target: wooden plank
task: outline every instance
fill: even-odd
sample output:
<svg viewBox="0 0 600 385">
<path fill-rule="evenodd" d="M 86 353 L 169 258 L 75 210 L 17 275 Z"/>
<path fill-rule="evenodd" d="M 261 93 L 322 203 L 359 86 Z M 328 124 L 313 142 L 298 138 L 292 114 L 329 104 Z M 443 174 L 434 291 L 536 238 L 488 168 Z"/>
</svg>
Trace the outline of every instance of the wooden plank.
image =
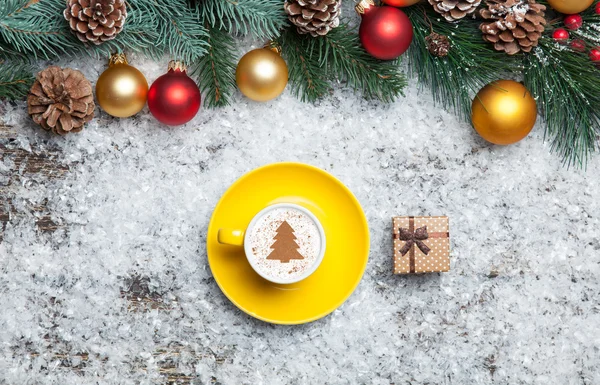
<svg viewBox="0 0 600 385">
<path fill-rule="evenodd" d="M 0 187 L 0 243 L 7 224 L 23 215 L 36 217 L 35 225 L 41 233 L 51 233 L 63 225 L 55 222 L 47 201 L 28 206 L 26 213 L 16 211 L 14 203 L 18 198 L 19 190 L 25 188 L 21 183 L 23 177 L 32 178 L 42 184 L 51 181 L 64 178 L 70 170 L 69 166 L 61 163 L 62 155 L 59 148 L 32 146 L 31 151 L 20 148 L 15 144 L 18 134 L 15 128 L 0 124 L 0 159 L 10 166 L 7 179 Z M 197 375 L 188 373 L 190 369 L 203 359 L 221 365 L 225 363 L 228 353 L 217 353 L 208 347 L 199 353 L 183 343 L 173 342 L 166 346 L 157 348 L 153 353 L 163 384 L 174 384 L 185 385 L 198 383 L 200 379 Z M 28 355 L 32 358 L 43 356 L 45 360 L 51 359 L 59 370 L 69 371 L 82 375 L 86 375 L 86 369 L 92 361 L 105 363 L 108 359 L 85 351 L 74 351 L 70 348 L 69 343 L 62 340 L 59 335 L 50 332 L 44 338 L 50 343 L 51 351 L 32 351 L 27 343 L 14 347 L 14 354 Z M 135 276 L 123 279 L 123 285 L 120 293 L 121 297 L 127 300 L 127 311 L 141 312 L 154 311 L 170 312 L 178 305 L 177 299 L 165 292 L 157 291 L 150 286 L 150 278 L 143 276 Z M 132 373 L 147 372 L 146 363 L 134 358 L 129 363 Z M 61 307 L 60 301 L 50 298 L 44 306 L 53 314 L 59 315 L 61 311 L 54 309 Z M 216 378 L 211 377 L 209 384 L 219 383 Z M 36 375 L 41 375 L 50 368 L 43 368 Z"/>
<path fill-rule="evenodd" d="M 24 214 L 16 212 L 12 203 L 18 193 L 14 186 L 18 186 L 23 177 L 33 178 L 43 183 L 47 180 L 62 179 L 69 171 L 69 167 L 60 162 L 61 153 L 57 148 L 49 149 L 32 146 L 31 151 L 16 147 L 13 143 L 17 137 L 17 133 L 14 128 L 0 123 L 0 161 L 11 164 L 11 167 L 7 173 L 8 179 L 0 187 L 0 242 L 7 224 L 11 219 Z M 46 208 L 47 201 L 42 204 L 31 206 L 30 213 L 37 217 L 36 226 L 41 232 L 52 233 L 60 226 L 52 218 L 52 213 Z"/>
<path fill-rule="evenodd" d="M 163 299 L 162 294 L 150 289 L 150 280 L 148 277 L 140 276 L 132 276 L 134 277 L 124 279 L 124 286 L 121 292 L 121 296 L 129 301 L 130 304 L 128 308 L 131 311 L 137 311 L 141 312 L 153 310 L 162 310 L 167 311 L 173 309 L 173 303 L 166 303 Z"/>
</svg>

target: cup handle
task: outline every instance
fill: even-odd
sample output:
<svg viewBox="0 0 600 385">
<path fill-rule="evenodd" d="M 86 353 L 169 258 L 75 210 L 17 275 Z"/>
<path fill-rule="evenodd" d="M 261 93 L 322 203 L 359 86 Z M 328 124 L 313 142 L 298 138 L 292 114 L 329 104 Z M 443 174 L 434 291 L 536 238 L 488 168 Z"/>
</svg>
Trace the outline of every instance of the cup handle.
<svg viewBox="0 0 600 385">
<path fill-rule="evenodd" d="M 224 244 L 236 246 L 243 246 L 244 242 L 244 234 L 245 234 L 244 230 L 226 228 L 222 228 L 218 230 L 218 241 L 220 244 Z"/>
</svg>

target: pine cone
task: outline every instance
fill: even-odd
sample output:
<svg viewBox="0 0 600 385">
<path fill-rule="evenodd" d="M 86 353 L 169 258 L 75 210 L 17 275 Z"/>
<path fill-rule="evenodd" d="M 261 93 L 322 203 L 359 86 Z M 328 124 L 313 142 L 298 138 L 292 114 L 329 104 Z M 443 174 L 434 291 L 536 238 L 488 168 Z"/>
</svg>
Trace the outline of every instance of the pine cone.
<svg viewBox="0 0 600 385">
<path fill-rule="evenodd" d="M 444 57 L 448 55 L 451 45 L 449 38 L 447 36 L 439 34 L 433 31 L 430 35 L 425 38 L 428 50 L 431 54 L 437 57 Z"/>
<path fill-rule="evenodd" d="M 303 34 L 310 33 L 313 37 L 326 35 L 332 28 L 339 26 L 339 18 L 341 11 L 341 0 L 286 0 L 284 4 L 284 8 L 291 23 L 297 26 L 298 33 Z"/>
<path fill-rule="evenodd" d="M 442 15 L 446 20 L 451 22 L 459 20 L 465 17 L 466 15 L 474 13 L 477 8 L 480 4 L 482 0 L 429 0 L 429 2 L 433 7 L 434 10 Z"/>
<path fill-rule="evenodd" d="M 510 55 L 516 54 L 520 52 L 530 52 L 532 48 L 538 45 L 539 38 L 541 37 L 546 25 L 545 14 L 546 7 L 535 2 L 535 0 L 486 0 L 486 7 L 479 12 L 484 19 L 492 21 L 482 23 L 479 28 L 483 33 L 483 39 L 494 44 L 494 48 L 499 51 L 503 51 Z"/>
<path fill-rule="evenodd" d="M 78 132 L 82 130 L 85 123 L 93 119 L 95 107 L 91 84 L 80 71 L 67 68 L 63 69 L 57 66 L 52 66 L 38 73 L 27 100 L 28 104 L 28 112 L 34 121 L 46 130 L 50 130 L 57 134 L 64 135 L 69 132 Z"/>
<path fill-rule="evenodd" d="M 115 38 L 122 29 L 127 16 L 125 0 L 68 0 L 67 7 L 64 11 L 64 17 L 68 21 L 71 28 L 82 42 L 89 42 L 98 45 L 104 42 Z"/>
</svg>

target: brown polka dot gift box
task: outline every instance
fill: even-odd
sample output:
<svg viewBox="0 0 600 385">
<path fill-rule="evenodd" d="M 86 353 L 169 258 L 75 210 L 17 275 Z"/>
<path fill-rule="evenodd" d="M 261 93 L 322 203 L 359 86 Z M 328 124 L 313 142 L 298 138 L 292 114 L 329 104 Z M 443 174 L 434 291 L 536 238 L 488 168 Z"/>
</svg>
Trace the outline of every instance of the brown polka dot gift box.
<svg viewBox="0 0 600 385">
<path fill-rule="evenodd" d="M 450 268 L 450 260 L 449 256 L 450 250 L 449 223 L 448 217 L 444 216 L 401 216 L 393 218 L 394 256 L 394 274 L 426 273 L 433 272 L 447 272 Z"/>
</svg>

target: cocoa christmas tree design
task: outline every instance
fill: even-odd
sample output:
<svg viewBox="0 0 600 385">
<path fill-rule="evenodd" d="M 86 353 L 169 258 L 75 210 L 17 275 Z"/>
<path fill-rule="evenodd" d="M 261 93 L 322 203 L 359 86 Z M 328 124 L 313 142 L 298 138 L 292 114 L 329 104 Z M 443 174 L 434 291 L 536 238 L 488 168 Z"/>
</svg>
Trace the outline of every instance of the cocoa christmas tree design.
<svg viewBox="0 0 600 385">
<path fill-rule="evenodd" d="M 278 260 L 283 263 L 289 263 L 290 260 L 295 259 L 305 259 L 297 250 L 299 247 L 295 241 L 294 229 L 284 220 L 277 230 L 277 235 L 274 237 L 275 241 L 270 247 L 274 250 L 265 258 L 269 260 Z"/>
</svg>

